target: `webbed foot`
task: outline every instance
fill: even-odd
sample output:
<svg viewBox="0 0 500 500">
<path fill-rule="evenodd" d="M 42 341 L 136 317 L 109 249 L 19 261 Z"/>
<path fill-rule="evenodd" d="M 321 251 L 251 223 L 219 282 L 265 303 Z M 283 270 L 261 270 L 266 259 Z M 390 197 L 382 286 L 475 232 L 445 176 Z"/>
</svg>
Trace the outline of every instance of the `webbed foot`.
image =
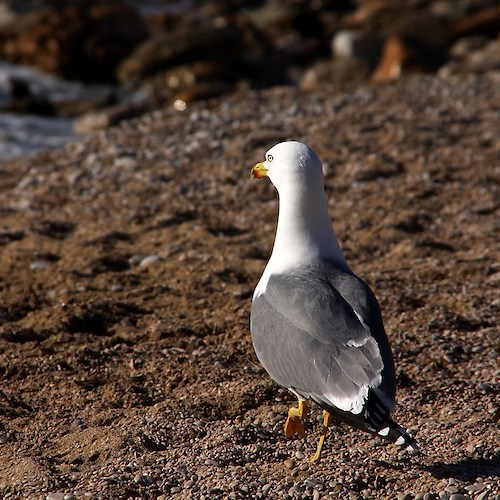
<svg viewBox="0 0 500 500">
<path fill-rule="evenodd" d="M 306 436 L 302 421 L 302 418 L 306 417 L 310 410 L 310 408 L 307 402 L 300 400 L 297 408 L 291 407 L 288 412 L 288 416 L 284 428 L 286 437 L 290 437 L 298 433 L 302 438 Z"/>
</svg>

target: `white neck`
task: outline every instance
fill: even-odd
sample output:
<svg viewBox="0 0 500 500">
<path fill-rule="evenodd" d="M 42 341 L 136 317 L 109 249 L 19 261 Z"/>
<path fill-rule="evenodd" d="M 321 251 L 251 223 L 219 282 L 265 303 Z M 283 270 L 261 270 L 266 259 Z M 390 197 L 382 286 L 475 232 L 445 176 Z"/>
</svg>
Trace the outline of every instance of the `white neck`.
<svg viewBox="0 0 500 500">
<path fill-rule="evenodd" d="M 277 230 L 272 254 L 254 294 L 259 295 L 264 292 L 269 278 L 273 274 L 280 274 L 285 272 L 289 269 L 303 265 L 314 264 L 321 260 L 327 260 L 331 262 L 343 271 L 351 272 L 341 250 L 331 223 L 325 198 L 321 189 L 321 196 L 306 196 L 306 192 L 296 192 L 293 196 L 289 193 L 285 196 L 281 192 Z"/>
</svg>

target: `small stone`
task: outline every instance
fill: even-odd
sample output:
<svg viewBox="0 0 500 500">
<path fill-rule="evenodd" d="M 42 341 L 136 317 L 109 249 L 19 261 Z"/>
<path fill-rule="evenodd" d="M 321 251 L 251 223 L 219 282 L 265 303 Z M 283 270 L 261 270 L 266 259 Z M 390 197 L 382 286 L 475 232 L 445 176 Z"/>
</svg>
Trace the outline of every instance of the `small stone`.
<svg viewBox="0 0 500 500">
<path fill-rule="evenodd" d="M 476 447 L 476 444 L 474 443 L 469 443 L 466 448 L 466 451 L 471 454 L 472 453 L 473 453 Z"/>
<path fill-rule="evenodd" d="M 287 469 L 293 469 L 295 467 L 296 463 L 295 461 L 291 459 L 288 459 L 284 461 L 284 464 Z"/>
<path fill-rule="evenodd" d="M 76 418 L 71 422 L 70 426 L 73 428 L 81 427 L 84 423 L 82 419 L 80 418 Z"/>
<path fill-rule="evenodd" d="M 188 489 L 193 487 L 195 483 L 195 481 L 191 480 L 189 480 L 184 483 L 184 488 Z"/>
<path fill-rule="evenodd" d="M 304 453 L 301 451 L 299 450 L 295 452 L 295 455 L 298 460 L 302 460 L 304 457 Z"/>
<path fill-rule="evenodd" d="M 180 493 L 181 492 L 181 488 L 178 486 L 174 486 L 176 487 L 171 488 L 171 490 L 170 490 L 172 494 Z"/>
<path fill-rule="evenodd" d="M 37 261 L 30 264 L 30 270 L 34 270 L 35 271 L 39 270 L 43 270 L 47 268 L 48 267 L 46 262 L 42 261 Z"/>
<path fill-rule="evenodd" d="M 50 493 L 46 496 L 46 500 L 62 500 L 64 499 L 65 493 L 63 492 L 53 492 L 55 493 Z"/>
<path fill-rule="evenodd" d="M 136 255 L 132 255 L 128 260 L 129 264 L 133 266 L 139 265 L 140 263 L 145 257 L 144 255 L 140 255 L 134 254 Z"/>
<path fill-rule="evenodd" d="M 309 465 L 305 462 L 300 464 L 299 469 L 301 471 L 305 471 L 309 469 Z"/>
<path fill-rule="evenodd" d="M 121 156 L 123 157 L 118 157 L 114 162 L 115 166 L 122 169 L 135 170 L 137 166 L 137 161 L 133 158 L 126 156 Z"/>
<path fill-rule="evenodd" d="M 451 495 L 449 500 L 470 500 L 470 496 L 468 495 L 461 494 L 457 493 L 455 493 Z"/>
<path fill-rule="evenodd" d="M 154 478 L 146 474 L 137 474 L 134 478 L 134 482 L 145 486 L 149 486 L 155 482 Z"/>
<path fill-rule="evenodd" d="M 307 488 L 312 489 L 317 486 L 318 483 L 319 482 L 312 478 L 307 478 L 304 483 L 306 487 Z"/>
<path fill-rule="evenodd" d="M 485 500 L 487 499 L 489 495 L 489 491 L 487 490 L 478 495 L 475 500 Z"/>
<path fill-rule="evenodd" d="M 469 491 L 470 492 L 476 492 L 481 491 L 485 488 L 484 484 L 473 483 L 475 484 L 465 486 L 465 490 Z"/>
<path fill-rule="evenodd" d="M 161 258 L 157 255 L 151 255 L 146 257 L 145 257 L 140 261 L 139 266 L 142 267 L 148 267 L 153 265 L 157 265 L 161 260 Z"/>
<path fill-rule="evenodd" d="M 66 493 L 63 498 L 63 500 L 74 500 L 75 496 L 73 493 Z"/>
<path fill-rule="evenodd" d="M 270 483 L 266 484 L 262 487 L 262 493 L 266 494 L 271 488 L 272 486 L 272 484 Z"/>
</svg>

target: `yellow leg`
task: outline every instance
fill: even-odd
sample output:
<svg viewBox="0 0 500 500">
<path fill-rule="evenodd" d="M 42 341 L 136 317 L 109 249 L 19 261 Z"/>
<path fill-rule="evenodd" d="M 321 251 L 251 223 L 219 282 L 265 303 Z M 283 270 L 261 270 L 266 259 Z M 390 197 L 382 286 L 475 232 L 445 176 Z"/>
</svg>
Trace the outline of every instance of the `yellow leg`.
<svg viewBox="0 0 500 500">
<path fill-rule="evenodd" d="M 286 437 L 290 437 L 296 434 L 298 434 L 304 438 L 306 434 L 302 422 L 302 418 L 306 417 L 310 410 L 310 408 L 307 402 L 300 400 L 298 404 L 298 408 L 293 407 L 289 409 L 288 413 L 288 417 L 285 424 L 285 428 L 284 428 Z"/>
<path fill-rule="evenodd" d="M 325 438 L 327 433 L 328 427 L 331 424 L 332 420 L 331 414 L 324 410 L 323 411 L 323 426 L 322 433 L 319 440 L 316 451 L 314 455 L 307 460 L 310 462 L 314 462 L 319 461 L 321 457 L 321 453 Z"/>
</svg>

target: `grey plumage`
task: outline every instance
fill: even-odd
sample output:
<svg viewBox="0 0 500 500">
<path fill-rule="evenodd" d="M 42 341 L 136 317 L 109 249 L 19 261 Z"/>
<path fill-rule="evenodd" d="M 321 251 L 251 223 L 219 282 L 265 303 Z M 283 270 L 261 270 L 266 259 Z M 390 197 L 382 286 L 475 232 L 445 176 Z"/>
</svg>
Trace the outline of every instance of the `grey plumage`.
<svg viewBox="0 0 500 500">
<path fill-rule="evenodd" d="M 395 377 L 392 353 L 384 329 L 378 302 L 366 283 L 353 274 L 338 270 L 332 263 L 324 262 L 313 265 L 300 267 L 287 274 L 271 275 L 264 293 L 254 298 L 251 314 L 251 329 L 254 348 L 261 363 L 275 381 L 307 399 L 312 399 L 339 419 L 365 431 L 374 433 L 391 424 L 388 413 L 394 409 L 395 393 Z M 337 407 L 326 393 L 345 401 L 356 399 L 362 386 L 369 386 L 362 412 L 356 413 Z M 401 435 L 390 433 L 394 440 Z"/>
</svg>

